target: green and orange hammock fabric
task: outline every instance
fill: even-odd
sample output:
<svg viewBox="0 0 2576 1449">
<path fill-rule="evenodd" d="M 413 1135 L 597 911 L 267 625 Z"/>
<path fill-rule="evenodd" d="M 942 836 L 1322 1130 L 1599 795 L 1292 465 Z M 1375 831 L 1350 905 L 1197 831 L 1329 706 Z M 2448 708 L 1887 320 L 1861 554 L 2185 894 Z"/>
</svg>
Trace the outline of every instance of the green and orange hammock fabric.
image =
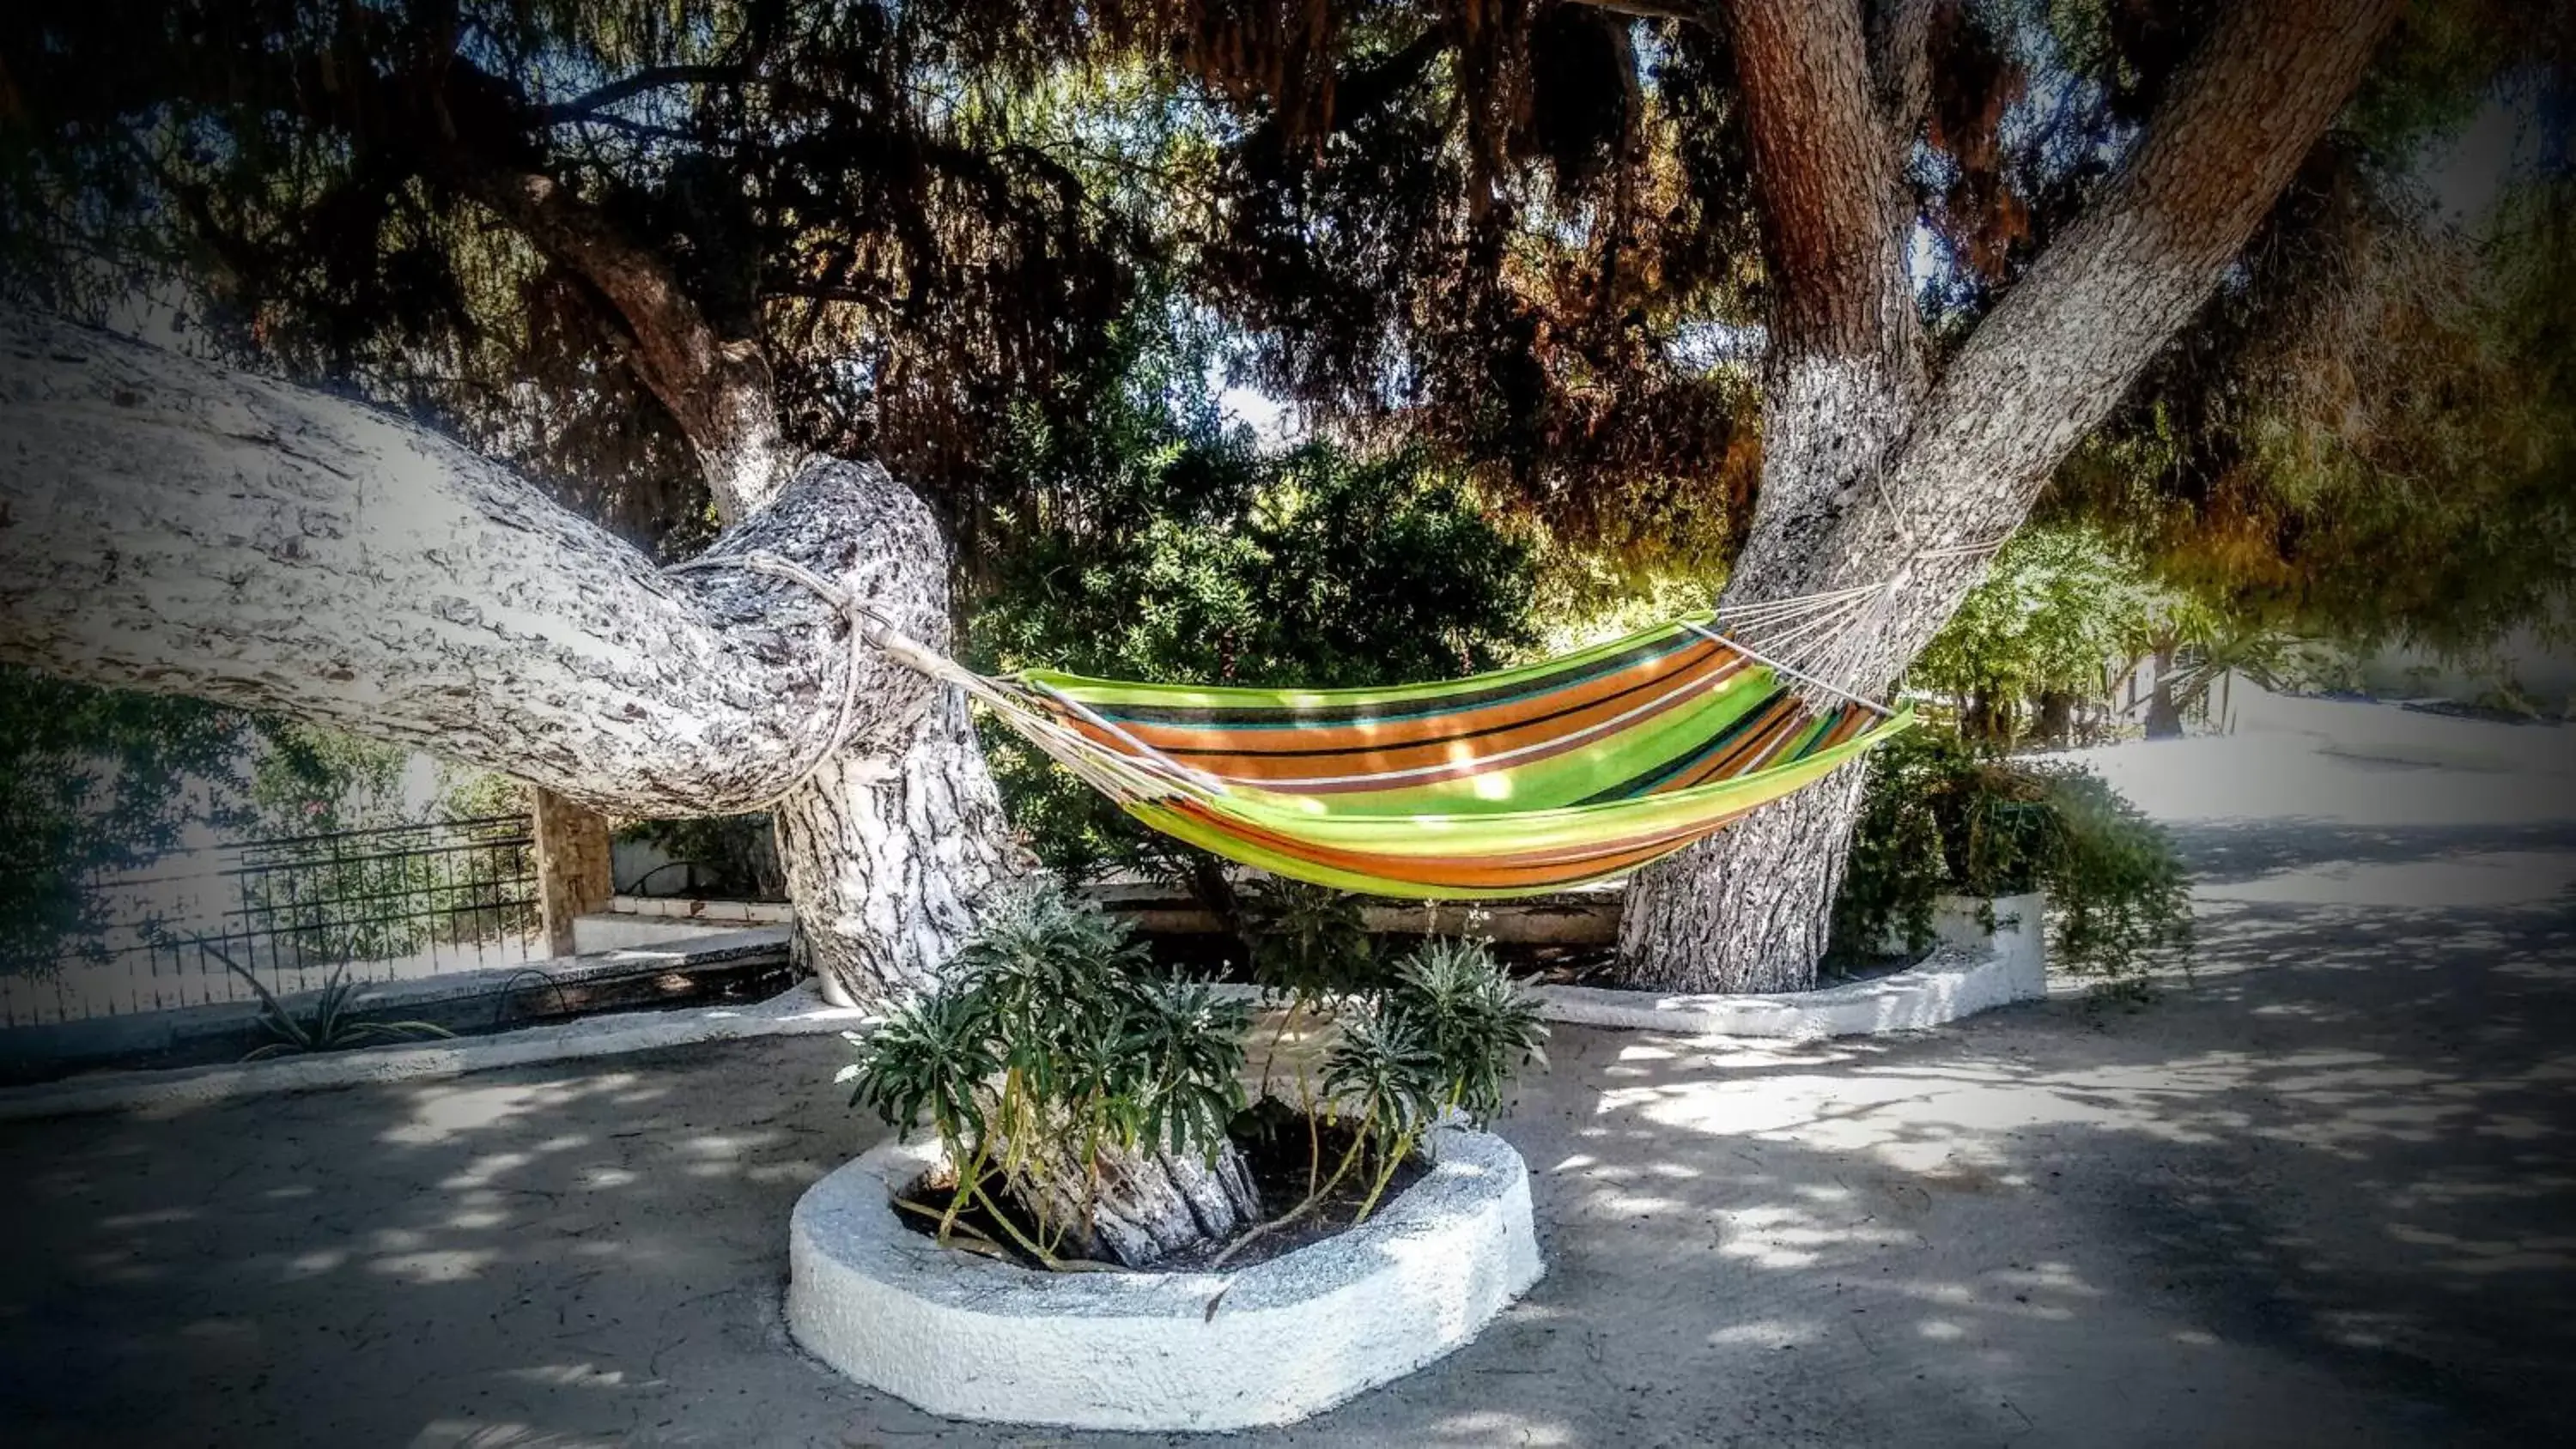
<svg viewBox="0 0 2576 1449">
<path fill-rule="evenodd" d="M 852 615 L 856 642 L 963 690 L 1148 826 L 1243 864 L 1315 884 L 1404 899 L 1496 899 L 1540 894 L 1628 873 L 1816 780 L 1907 727 L 1912 720 L 1833 685 L 1835 663 L 1806 672 L 1781 661 L 1788 642 L 1847 641 L 1853 624 L 1884 601 L 1882 585 L 1753 606 L 1727 615 L 1729 627 L 1783 630 L 1767 653 L 1718 631 L 1715 614 L 1690 616 L 1543 662 L 1453 681 L 1388 688 L 1319 690 L 1181 686 L 1110 681 L 1036 669 L 987 678 L 906 636 L 872 608 L 799 565 L 762 554 L 695 559 L 678 568 L 741 567 L 796 581 Z M 839 724 L 816 764 L 837 749 L 852 712 L 846 692 Z"/>
<path fill-rule="evenodd" d="M 1123 683 L 1034 669 L 988 682 L 1027 706 L 1001 712 L 1051 756 L 1108 793 L 1145 825 L 1248 866 L 1339 889 L 1413 899 L 1505 898 L 1543 893 L 1634 871 L 1819 778 L 1909 725 L 1911 715 L 1801 687 L 1790 670 L 1723 636 L 1701 615 L 1522 668 L 1431 684 L 1354 691 L 1215 688 Z"/>
</svg>

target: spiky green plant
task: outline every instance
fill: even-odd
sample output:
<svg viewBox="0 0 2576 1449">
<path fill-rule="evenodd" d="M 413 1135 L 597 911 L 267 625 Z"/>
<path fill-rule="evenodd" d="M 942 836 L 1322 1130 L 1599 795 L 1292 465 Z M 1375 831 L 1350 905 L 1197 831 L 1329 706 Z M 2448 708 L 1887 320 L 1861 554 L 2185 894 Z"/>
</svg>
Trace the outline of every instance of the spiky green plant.
<svg viewBox="0 0 2576 1449">
<path fill-rule="evenodd" d="M 1280 878 L 1268 878 L 1244 894 L 1241 912 L 1254 977 L 1266 990 L 1287 998 L 1293 1007 L 1309 1011 L 1333 997 L 1364 990 L 1377 981 L 1379 960 L 1364 920 L 1359 897 L 1347 892 Z"/>
<path fill-rule="evenodd" d="M 1095 1196 L 1105 1154 L 1159 1150 L 1215 1157 L 1245 1096 L 1240 1079 L 1250 1010 L 1205 988 L 1158 978 L 1128 924 L 1051 888 L 1031 890 L 1004 909 L 961 951 L 944 986 L 905 1007 L 868 1037 L 849 1034 L 858 1056 L 835 1080 L 853 1083 L 852 1099 L 904 1133 L 928 1122 L 956 1178 L 948 1204 L 937 1212 L 944 1241 L 969 1203 L 980 1207 L 1021 1250 L 1047 1266 L 1069 1266 L 1058 1254 L 1067 1237 L 1088 1237 L 1088 1223 L 1050 1218 L 1038 1203 Z M 1089 1176 L 1070 1193 L 1042 1191 L 1067 1162 Z"/>
<path fill-rule="evenodd" d="M 1362 1156 L 1376 1161 L 1375 1181 L 1358 1212 L 1365 1219 L 1402 1162 L 1438 1120 L 1453 1111 L 1479 1127 L 1503 1110 L 1510 1081 L 1520 1065 L 1546 1061 L 1541 1044 L 1547 1034 L 1534 1001 L 1514 982 L 1482 941 L 1434 938 L 1398 960 L 1391 980 L 1344 1011 L 1339 1036 L 1326 1057 L 1323 1083 L 1327 1099 L 1346 1113 L 1358 1132 L 1335 1182 Z"/>
<path fill-rule="evenodd" d="M 452 1038 L 454 1033 L 436 1024 L 421 1020 L 381 1021 L 356 1018 L 349 1005 L 360 984 L 348 978 L 346 964 L 334 967 L 303 1016 L 291 1010 L 249 970 L 211 946 L 209 952 L 251 986 L 261 1003 L 260 1025 L 274 1039 L 246 1054 L 243 1061 L 256 1061 L 282 1055 L 318 1053 L 393 1042 Z"/>
</svg>

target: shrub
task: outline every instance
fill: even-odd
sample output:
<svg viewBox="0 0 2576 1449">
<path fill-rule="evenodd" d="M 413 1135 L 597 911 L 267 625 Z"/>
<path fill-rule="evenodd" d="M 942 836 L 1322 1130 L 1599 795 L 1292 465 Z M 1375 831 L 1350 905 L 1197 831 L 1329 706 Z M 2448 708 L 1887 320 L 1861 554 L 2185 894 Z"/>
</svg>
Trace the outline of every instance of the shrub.
<svg viewBox="0 0 2576 1449">
<path fill-rule="evenodd" d="M 1379 954 L 1365 924 L 1361 899 L 1352 893 L 1272 876 L 1245 892 L 1239 906 L 1240 925 L 1254 979 L 1270 992 L 1287 999 L 1292 1011 L 1312 1010 L 1333 998 L 1349 995 L 1379 984 Z"/>
<path fill-rule="evenodd" d="M 1050 888 L 1033 890 L 997 915 L 959 956 L 950 980 L 865 1036 L 849 1034 L 858 1056 L 835 1080 L 853 1084 L 852 1101 L 905 1132 L 928 1123 L 955 1178 L 944 1206 L 905 1202 L 898 1207 L 939 1219 L 941 1238 L 977 1232 L 962 1219 L 971 1207 L 1017 1250 L 1047 1267 L 1073 1266 L 1066 1247 L 1089 1243 L 1107 1155 L 1144 1150 L 1218 1158 L 1233 1130 L 1263 1114 L 1247 1110 L 1242 1080 L 1249 1009 L 1201 987 L 1155 977 L 1126 923 Z M 1370 1183 L 1355 1215 L 1364 1220 L 1425 1134 L 1451 1111 L 1481 1125 L 1503 1109 L 1511 1077 L 1524 1062 L 1544 1060 L 1537 1011 L 1481 943 L 1432 940 L 1374 979 L 1329 997 L 1338 1035 L 1325 1056 L 1321 1100 L 1308 1102 L 1307 1125 L 1316 1142 L 1304 1200 L 1228 1245 L 1211 1267 L 1263 1233 L 1307 1215 L 1349 1181 Z M 1348 1142 L 1328 1175 L 1320 1156 L 1324 1122 L 1348 1129 Z M 1260 1107 L 1275 1117 L 1285 1107 L 1266 1098 Z"/>
<path fill-rule="evenodd" d="M 1217 998 L 1209 988 L 1156 977 L 1127 924 L 1049 888 L 1024 892 L 963 949 L 943 987 L 913 1002 L 868 1036 L 849 1035 L 859 1054 L 834 1080 L 855 1083 L 851 1100 L 905 1132 L 927 1118 L 957 1179 L 942 1218 L 943 1236 L 970 1204 L 981 1208 L 1021 1250 L 1052 1266 L 1068 1241 L 1088 1242 L 1090 1225 L 1080 1210 L 1061 1215 L 1050 1204 L 1095 1202 L 1105 1154 L 1162 1150 L 1214 1159 L 1245 1100 L 1240 1080 L 1249 1008 Z M 1081 1183 L 1055 1180 L 1068 1170 L 1087 1175 Z"/>
<path fill-rule="evenodd" d="M 1931 943 L 1934 899 L 1943 891 L 1987 898 L 2044 889 L 2050 898 L 2052 958 L 2068 970 L 2119 977 L 2142 970 L 2155 953 L 2186 948 L 2190 937 L 2188 886 L 2180 860 L 2165 833 L 2097 777 L 2076 768 L 2032 765 L 1990 755 L 1951 736 L 1922 731 L 1890 743 L 1875 755 L 1843 885 L 1834 907 L 1833 956 L 1846 961 L 1873 955 L 1892 930 L 1917 952 Z"/>
<path fill-rule="evenodd" d="M 1533 1000 L 1509 977 L 1482 941 L 1433 939 L 1401 958 L 1383 985 L 1346 1001 L 1338 1016 L 1339 1036 L 1325 1056 L 1323 1086 L 1328 1110 L 1353 1128 L 1352 1140 L 1331 1176 L 1310 1185 L 1309 1197 L 1290 1217 L 1330 1195 L 1355 1169 L 1375 1168 L 1372 1183 L 1357 1212 L 1365 1220 L 1402 1163 L 1441 1117 L 1454 1111 L 1480 1127 L 1503 1109 L 1507 1087 L 1520 1065 L 1545 1061 L 1541 1043 L 1547 1034 Z"/>
</svg>

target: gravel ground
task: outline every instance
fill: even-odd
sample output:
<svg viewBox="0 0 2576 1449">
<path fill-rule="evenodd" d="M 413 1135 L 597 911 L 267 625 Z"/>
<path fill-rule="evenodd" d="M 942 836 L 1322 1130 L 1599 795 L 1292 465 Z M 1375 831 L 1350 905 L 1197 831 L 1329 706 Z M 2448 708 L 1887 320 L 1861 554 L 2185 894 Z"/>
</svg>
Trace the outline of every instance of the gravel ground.
<svg viewBox="0 0 2576 1449">
<path fill-rule="evenodd" d="M 2576 1147 L 2567 1110 L 2576 1056 L 2576 812 L 2519 733 L 2508 757 L 2320 748 L 2312 730 L 2114 751 L 2105 768 L 2177 827 L 2200 870 L 2201 969 L 2141 1007 L 2092 1003 L 2076 992 L 1915 1038 L 1789 1050 L 1565 1028 L 1501 1131 L 1528 1157 L 1550 1276 L 1475 1344 L 1422 1373 L 1291 1430 L 1245 1438 L 1301 1444 L 2179 1444 L 2576 1442 L 2562 1368 L 2576 1361 Z M 0 1128 L 12 1190 L 0 1202 L 0 1440 L 36 1444 L 1061 1444 L 1080 1436 L 950 1425 L 853 1386 L 797 1354 L 779 1326 L 786 1216 L 799 1191 L 872 1139 L 827 1083 L 841 1047 L 829 1037 L 726 1044 L 470 1078 Z"/>
</svg>

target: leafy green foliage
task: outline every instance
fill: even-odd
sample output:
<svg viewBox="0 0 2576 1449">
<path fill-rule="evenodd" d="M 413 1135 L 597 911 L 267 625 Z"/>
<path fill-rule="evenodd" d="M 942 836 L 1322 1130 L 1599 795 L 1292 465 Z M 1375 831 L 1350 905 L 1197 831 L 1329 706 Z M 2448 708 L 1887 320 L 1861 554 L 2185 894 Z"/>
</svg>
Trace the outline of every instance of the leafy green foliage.
<svg viewBox="0 0 2576 1449">
<path fill-rule="evenodd" d="M 1156 977 L 1127 923 L 1049 889 L 1032 889 L 962 950 L 946 985 L 906 1007 L 861 1046 L 853 1104 L 870 1106 L 892 1125 L 908 1128 L 927 1116 L 956 1160 L 978 1156 L 995 1126 L 992 1079 L 1004 1077 L 1000 1106 L 1086 1140 L 1212 1154 L 1243 1097 L 1238 1076 L 1247 1008 L 1217 999 L 1206 989 Z"/>
<path fill-rule="evenodd" d="M 1452 676 L 1496 666 L 1530 644 L 1535 553 L 1521 534 L 1495 521 L 1470 487 L 1417 448 L 1368 457 L 1320 442 L 1272 455 L 1221 416 L 1208 386 L 1215 342 L 1184 316 L 1144 309 L 1118 333 L 1117 381 L 1081 429 L 1047 426 L 1042 410 L 1022 411 L 1004 441 L 1005 471 L 1026 481 L 1027 501 L 991 524 L 1012 546 L 983 560 L 967 630 L 967 656 L 986 669 L 1043 666 L 1135 680 L 1257 685 L 1357 686 Z M 1176 871 L 1184 858 L 997 726 L 984 739 L 1014 817 L 1043 861 L 1076 879 L 1116 868 Z"/>
<path fill-rule="evenodd" d="M 852 1101 L 906 1132 L 927 1119 L 957 1177 L 943 1230 L 971 1200 L 1005 1224 L 1019 1246 L 1050 1263 L 1069 1234 L 1087 1235 L 1087 1224 L 1048 1219 L 1044 1203 L 1096 1199 L 1104 1151 L 1164 1150 L 1215 1157 L 1246 1097 L 1240 1080 L 1249 1010 L 1202 987 L 1156 976 L 1128 924 L 1041 885 L 1000 911 L 960 953 L 942 987 L 909 1003 L 869 1036 L 850 1035 L 857 1057 L 835 1080 L 853 1083 Z M 1071 1193 L 1047 1191 L 1046 1176 L 1069 1162 L 1089 1177 Z M 1006 1202 L 1035 1217 L 1023 1228 Z"/>
<path fill-rule="evenodd" d="M 199 819 L 221 827 L 249 817 L 240 760 L 260 726 L 243 714 L 193 700 L 101 690 L 59 681 L 13 667 L 0 667 L 0 969 L 29 972 L 55 961 L 62 947 L 96 929 L 98 904 L 82 891 L 92 873 L 131 868 L 178 844 L 185 827 Z"/>
<path fill-rule="evenodd" d="M 1845 961 L 1873 956 L 1893 930 L 1916 952 L 1931 944 L 1934 897 L 1946 893 L 1985 898 L 2045 890 L 2052 911 L 2051 958 L 2064 969 L 2116 976 L 2139 972 L 2158 954 L 2187 948 L 2190 938 L 2188 884 L 2179 858 L 2163 831 L 2097 777 L 2079 770 L 2026 765 L 1993 755 L 1951 736 L 1918 730 L 1876 752 L 1846 873 L 1834 910 L 1832 955 Z"/>
<path fill-rule="evenodd" d="M 1481 1126 L 1503 1109 L 1508 1085 L 1519 1065 L 1545 1061 L 1541 1044 L 1548 1032 L 1539 1020 L 1536 1003 L 1512 981 L 1484 942 L 1461 939 L 1432 939 L 1398 961 L 1392 982 L 1374 998 L 1377 1024 L 1390 1038 L 1410 1045 L 1400 1056 L 1429 1063 L 1429 1099 Z"/>
<path fill-rule="evenodd" d="M 1377 1169 L 1374 1183 L 1358 1213 L 1365 1219 L 1400 1164 L 1445 1113 L 1457 1112 L 1479 1127 L 1503 1109 L 1509 1082 L 1520 1065 L 1545 1061 L 1541 1043 L 1547 1034 L 1532 999 L 1514 983 L 1482 941 L 1433 939 L 1402 958 L 1385 986 L 1343 1005 L 1337 1037 L 1325 1056 L 1323 1086 L 1326 1100 L 1357 1130 L 1331 1180 L 1318 1187 L 1308 1201 L 1327 1193 L 1360 1161 L 1374 1159 Z"/>
<path fill-rule="evenodd" d="M 2050 894 L 2053 910 L 2051 946 L 2055 958 L 2075 970 L 2115 976 L 2130 975 L 2155 955 L 2187 949 L 2191 935 L 2189 887 L 2184 870 L 2164 832 L 2098 777 L 2078 771 L 2050 775 L 2044 796 L 2054 818 L 2040 880 Z"/>
<path fill-rule="evenodd" d="M 945 1212 L 918 1206 L 953 1232 L 960 1210 L 975 1203 L 1036 1261 L 1059 1266 L 1057 1250 L 1084 1225 L 1047 1217 L 1044 1203 L 1095 1200 L 1103 1149 L 1215 1154 L 1247 1109 L 1242 1080 L 1249 1009 L 1208 989 L 1157 977 L 1128 924 L 1049 887 L 1035 887 L 992 918 L 959 955 L 951 978 L 865 1035 L 848 1033 L 856 1058 L 835 1079 L 852 1086 L 851 1102 L 904 1132 L 928 1124 L 956 1178 Z M 1505 1108 L 1510 1078 L 1523 1063 L 1544 1060 L 1537 1011 L 1480 942 L 1429 941 L 1366 989 L 1334 1002 L 1337 1033 L 1324 1061 L 1320 1107 L 1355 1129 L 1348 1151 L 1329 1181 L 1317 1180 L 1302 1213 L 1366 1161 L 1378 1178 L 1362 1216 L 1424 1134 L 1449 1111 L 1481 1124 Z M 1092 1178 L 1070 1194 L 1045 1178 L 1069 1161 Z"/>
<path fill-rule="evenodd" d="M 111 914 L 96 887 L 99 878 L 138 867 L 204 837 L 261 840 L 404 822 L 415 818 L 402 793 L 405 754 L 315 729 L 186 698 L 103 689 L 0 666 L 0 971 L 40 970 L 58 962 L 99 956 Z M 482 810 L 499 803 L 491 776 L 447 776 L 433 815 Z M 333 862 L 345 878 L 316 893 L 367 896 L 402 888 L 399 874 L 360 882 L 350 872 L 395 870 L 385 863 Z M 508 808 L 516 808 L 515 787 L 506 787 Z"/>
<path fill-rule="evenodd" d="M 2147 578 L 2142 563 L 2117 551 L 2093 529 L 2076 524 L 2025 529 L 2000 551 L 1989 574 L 1908 670 L 1907 683 L 1952 697 L 1962 720 L 1989 738 L 2010 742 L 2020 706 L 2048 694 L 2095 700 L 2108 696 L 2107 667 L 2137 658 L 2150 648 L 2168 597 Z"/>
<path fill-rule="evenodd" d="M 854 1081 L 850 1105 L 865 1107 L 906 1134 L 926 1118 L 956 1160 L 964 1143 L 982 1143 L 988 1128 L 982 1096 L 1000 1069 L 1000 1054 L 989 1034 L 981 1002 L 961 992 L 937 991 L 916 999 L 868 1034 L 843 1034 L 858 1051 L 858 1061 L 842 1070 L 836 1081 Z"/>
<path fill-rule="evenodd" d="M 1375 942 L 1366 928 L 1361 899 L 1348 892 L 1271 876 L 1245 893 L 1238 910 L 1255 980 L 1299 1009 L 1311 1009 L 1335 997 L 1351 994 L 1375 985 L 1380 976 Z"/>
<path fill-rule="evenodd" d="M 0 66 L 15 86 L 0 144 L 0 287 L 104 317 L 132 290 L 178 295 L 197 335 L 442 419 L 550 480 L 570 501 L 667 556 L 701 543 L 711 524 L 688 447 L 622 356 L 631 334 L 598 289 L 474 199 L 496 173 L 541 175 L 663 266 L 714 326 L 765 351 L 795 446 L 878 453 L 941 506 L 974 580 L 1029 539 L 1073 529 L 1112 488 L 1066 493 L 1017 446 L 1143 459 L 1120 369 L 1141 315 L 1169 306 L 1242 345 L 1230 369 L 1352 436 L 1410 438 L 1543 525 L 1568 551 L 1701 573 L 1748 515 L 1761 454 L 1753 349 L 1735 344 L 1771 301 L 1736 62 L 1724 25 L 1633 18 L 1610 6 L 863 0 L 818 11 L 716 0 L 103 1 L 0 11 Z M 2474 630 L 2523 605 L 2566 563 L 2569 525 L 2548 484 L 2565 473 L 2564 297 L 2564 156 L 2510 176 L 2508 213 L 2535 199 L 2557 220 L 2468 239 L 2426 223 L 2414 163 L 2512 85 L 2536 131 L 2562 112 L 2571 45 L 2564 4 L 2417 0 L 2227 288 L 2058 486 L 2061 507 L 2138 528 L 2160 560 L 2237 606 L 2367 627 Z M 1942 6 L 1925 39 L 1930 112 L 1906 180 L 1931 249 L 1924 305 L 1944 338 L 1971 326 L 2100 192 L 2224 5 L 1985 0 Z M 1241 469 L 1180 467 L 1170 478 L 1234 518 Z M 1259 641 L 1220 642 L 1257 669 Z"/>
</svg>

